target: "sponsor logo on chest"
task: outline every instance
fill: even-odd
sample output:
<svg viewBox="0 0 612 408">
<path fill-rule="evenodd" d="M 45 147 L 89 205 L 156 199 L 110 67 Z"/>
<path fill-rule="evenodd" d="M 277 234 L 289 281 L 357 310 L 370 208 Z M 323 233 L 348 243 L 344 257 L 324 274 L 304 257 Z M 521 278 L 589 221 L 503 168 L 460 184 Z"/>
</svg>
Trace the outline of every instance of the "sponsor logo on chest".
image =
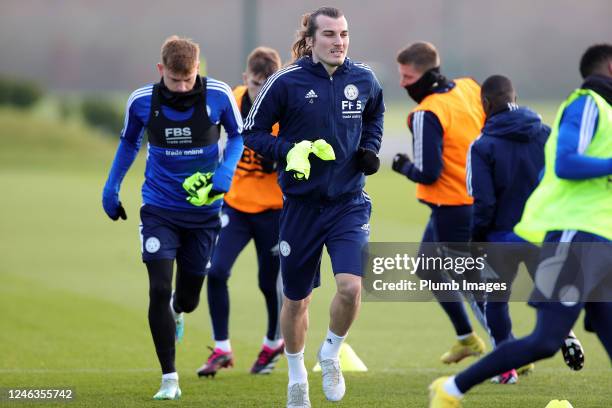
<svg viewBox="0 0 612 408">
<path fill-rule="evenodd" d="M 342 116 L 343 119 L 360 119 L 362 114 L 363 106 L 363 102 L 357 99 L 359 95 L 359 91 L 357 87 L 352 84 L 348 84 L 344 89 L 344 98 L 341 102 L 341 106 Z"/>
<path fill-rule="evenodd" d="M 188 144 L 192 143 L 192 131 L 190 127 L 186 127 L 180 128 L 164 128 L 164 134 L 167 144 Z"/>
</svg>

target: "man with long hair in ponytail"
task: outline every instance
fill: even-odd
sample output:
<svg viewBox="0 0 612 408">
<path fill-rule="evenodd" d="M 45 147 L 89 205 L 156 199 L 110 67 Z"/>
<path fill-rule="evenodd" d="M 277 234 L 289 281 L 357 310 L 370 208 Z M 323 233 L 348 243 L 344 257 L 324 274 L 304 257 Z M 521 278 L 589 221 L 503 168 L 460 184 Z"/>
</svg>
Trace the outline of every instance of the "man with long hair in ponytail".
<svg viewBox="0 0 612 408">
<path fill-rule="evenodd" d="M 279 251 L 284 295 L 281 317 L 281 325 L 289 371 L 288 398 L 287 407 L 310 407 L 307 373 L 304 363 L 304 348 L 308 323 L 308 307 L 314 288 L 320 285 L 320 263 L 324 244 L 330 256 L 337 289 L 331 304 L 329 329 L 318 352 L 318 360 L 322 368 L 323 392 L 329 401 L 339 401 L 345 394 L 345 383 L 339 363 L 339 350 L 358 311 L 361 293 L 362 249 L 368 242 L 371 201 L 363 190 L 366 175 L 374 174 L 379 168 L 378 152 L 382 138 L 384 106 L 381 86 L 369 66 L 346 59 L 349 42 L 347 21 L 339 9 L 324 7 L 304 16 L 293 49 L 295 61 L 270 77 L 257 97 L 245 122 L 246 145 L 263 156 L 278 162 L 279 182 L 285 199 L 280 217 Z M 271 134 L 273 125 L 278 122 L 281 127 L 277 138 Z"/>
</svg>

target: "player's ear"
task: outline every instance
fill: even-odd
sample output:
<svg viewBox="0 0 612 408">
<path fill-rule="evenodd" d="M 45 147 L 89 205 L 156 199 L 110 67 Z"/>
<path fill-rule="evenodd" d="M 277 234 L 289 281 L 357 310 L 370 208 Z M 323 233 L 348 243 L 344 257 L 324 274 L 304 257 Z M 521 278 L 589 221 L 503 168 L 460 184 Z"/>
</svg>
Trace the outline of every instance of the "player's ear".
<svg viewBox="0 0 612 408">
<path fill-rule="evenodd" d="M 243 72 L 242 75 L 243 82 L 246 87 L 248 85 L 247 80 L 247 73 L 245 72 Z"/>
<path fill-rule="evenodd" d="M 488 113 L 490 109 L 490 103 L 487 97 L 483 95 L 482 97 L 481 95 L 481 101 L 483 109 L 486 115 L 488 116 Z"/>
<path fill-rule="evenodd" d="M 163 76 L 164 70 L 164 65 L 160 63 L 157 63 L 156 66 L 157 69 L 160 76 L 160 77 Z"/>
<path fill-rule="evenodd" d="M 312 49 L 314 42 L 314 34 L 313 36 L 307 37 L 305 37 L 305 41 L 307 46 Z"/>
</svg>

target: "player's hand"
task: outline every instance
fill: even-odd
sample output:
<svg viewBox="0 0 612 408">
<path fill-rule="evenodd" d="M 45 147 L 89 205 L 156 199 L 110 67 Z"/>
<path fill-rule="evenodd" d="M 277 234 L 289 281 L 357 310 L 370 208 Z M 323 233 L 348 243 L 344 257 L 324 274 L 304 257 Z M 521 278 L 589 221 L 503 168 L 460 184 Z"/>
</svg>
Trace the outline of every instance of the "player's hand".
<svg viewBox="0 0 612 408">
<path fill-rule="evenodd" d="M 111 220 L 116 221 L 120 218 L 123 220 L 127 220 L 127 214 L 125 213 L 125 209 L 121 204 L 118 197 L 115 199 L 103 197 L 102 200 L 102 207 L 104 207 L 104 211 L 108 216 Z"/>
<path fill-rule="evenodd" d="M 392 165 L 392 170 L 393 170 L 403 175 L 407 175 L 410 167 L 412 163 L 410 159 L 407 155 L 402 153 L 397 153 L 394 157 Z"/>
<path fill-rule="evenodd" d="M 260 163 L 262 170 L 263 173 L 270 174 L 275 172 L 277 168 L 277 162 L 263 157 L 260 158 Z"/>
<path fill-rule="evenodd" d="M 114 221 L 116 221 L 120 218 L 125 221 L 127 218 L 126 212 L 118 198 L 118 194 L 104 189 L 102 202 L 104 210 L 108 216 L 110 218 Z"/>
<path fill-rule="evenodd" d="M 220 191 L 213 189 L 212 183 L 210 183 L 205 186 L 197 190 L 195 196 L 191 195 L 187 197 L 187 201 L 191 204 L 199 207 L 205 205 L 210 205 L 224 197 L 224 193 Z"/>
<path fill-rule="evenodd" d="M 310 173 L 310 164 L 308 157 L 312 150 L 312 142 L 305 140 L 294 145 L 289 151 L 286 158 L 287 164 L 286 171 L 293 171 L 293 177 L 298 180 L 308 180 Z"/>
<path fill-rule="evenodd" d="M 182 185 L 184 189 L 190 196 L 195 197 L 199 197 L 197 191 L 210 184 L 212 189 L 211 179 L 212 181 L 212 173 L 207 173 L 203 174 L 199 172 L 197 172 L 190 176 L 185 179 Z"/>
<path fill-rule="evenodd" d="M 360 147 L 356 152 L 357 162 L 359 169 L 367 176 L 371 175 L 375 173 L 379 170 L 380 164 L 380 160 L 378 156 L 374 151 Z"/>
</svg>

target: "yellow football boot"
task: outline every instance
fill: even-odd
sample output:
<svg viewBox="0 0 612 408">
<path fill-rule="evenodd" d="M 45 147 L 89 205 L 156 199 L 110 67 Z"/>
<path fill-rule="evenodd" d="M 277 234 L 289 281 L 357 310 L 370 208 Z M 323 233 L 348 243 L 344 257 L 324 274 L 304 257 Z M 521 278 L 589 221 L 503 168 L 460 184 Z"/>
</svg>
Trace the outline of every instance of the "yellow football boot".
<svg viewBox="0 0 612 408">
<path fill-rule="evenodd" d="M 451 348 L 451 349 L 443 354 L 440 359 L 445 364 L 457 363 L 467 357 L 472 356 L 478 356 L 485 352 L 486 347 L 484 341 L 475 333 L 471 333 L 468 337 L 462 340 L 458 340 Z"/>
<path fill-rule="evenodd" d="M 462 406 L 460 398 L 455 397 L 448 394 L 444 389 L 444 384 L 449 377 L 440 377 L 433 382 L 429 387 L 429 408 L 461 408 Z"/>
</svg>

